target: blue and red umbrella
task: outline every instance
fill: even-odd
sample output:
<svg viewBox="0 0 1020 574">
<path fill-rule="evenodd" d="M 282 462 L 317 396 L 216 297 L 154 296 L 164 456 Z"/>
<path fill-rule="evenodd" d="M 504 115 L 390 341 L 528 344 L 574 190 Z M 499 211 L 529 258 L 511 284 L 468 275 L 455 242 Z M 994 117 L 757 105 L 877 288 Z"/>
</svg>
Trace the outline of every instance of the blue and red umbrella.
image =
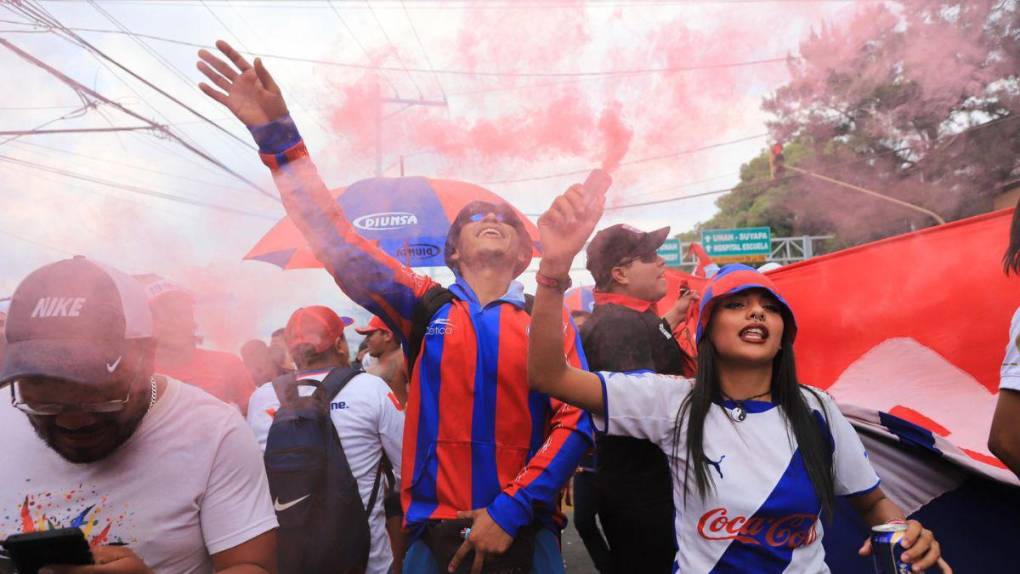
<svg viewBox="0 0 1020 574">
<path fill-rule="evenodd" d="M 362 237 L 377 242 L 382 249 L 402 262 L 413 267 L 444 266 L 443 248 L 450 225 L 460 210 L 470 202 L 478 200 L 496 203 L 507 203 L 501 197 L 486 189 L 466 182 L 415 177 L 375 178 L 359 181 L 346 188 L 334 190 L 337 200 L 348 219 Z M 268 262 L 285 269 L 322 267 L 298 229 L 288 217 L 278 223 L 245 255 L 245 259 Z M 538 230 L 530 220 L 514 208 L 536 245 L 539 239 Z"/>
<path fill-rule="evenodd" d="M 594 307 L 594 298 L 593 294 L 594 286 L 587 285 L 583 285 L 566 290 L 564 297 L 564 305 L 571 311 L 577 311 L 592 312 Z"/>
</svg>

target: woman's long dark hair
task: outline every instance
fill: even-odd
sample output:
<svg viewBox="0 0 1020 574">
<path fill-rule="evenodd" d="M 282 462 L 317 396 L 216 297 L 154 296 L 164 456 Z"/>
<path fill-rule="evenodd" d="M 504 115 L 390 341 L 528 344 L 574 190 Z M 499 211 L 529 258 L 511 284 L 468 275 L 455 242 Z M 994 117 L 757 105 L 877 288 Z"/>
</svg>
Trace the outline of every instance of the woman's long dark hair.
<svg viewBox="0 0 1020 574">
<path fill-rule="evenodd" d="M 1004 274 L 1009 275 L 1010 272 L 1020 275 L 1020 198 L 1018 200 L 1011 223 L 1009 240 L 1009 244 L 1002 261 Z"/>
<path fill-rule="evenodd" d="M 789 423 L 822 510 L 824 519 L 831 519 L 835 503 L 832 448 L 828 433 L 823 431 L 801 391 L 803 387 L 814 393 L 813 389 L 801 386 L 797 381 L 791 330 L 785 328 L 780 350 L 773 360 L 771 395 L 772 402 L 781 408 Z M 684 419 L 687 418 L 686 442 L 686 464 L 684 470 L 684 497 L 688 494 L 688 479 L 693 475 L 697 493 L 702 498 L 713 489 L 713 485 L 704 448 L 704 423 L 714 402 L 722 399 L 717 369 L 718 356 L 707 331 L 698 346 L 698 370 L 692 391 L 683 401 L 677 413 L 673 433 L 674 465 L 678 459 L 678 446 L 682 441 Z M 822 406 L 824 419 L 828 422 L 828 414 L 819 396 L 819 402 Z M 785 310 L 783 314 L 785 325 L 791 325 Z"/>
</svg>

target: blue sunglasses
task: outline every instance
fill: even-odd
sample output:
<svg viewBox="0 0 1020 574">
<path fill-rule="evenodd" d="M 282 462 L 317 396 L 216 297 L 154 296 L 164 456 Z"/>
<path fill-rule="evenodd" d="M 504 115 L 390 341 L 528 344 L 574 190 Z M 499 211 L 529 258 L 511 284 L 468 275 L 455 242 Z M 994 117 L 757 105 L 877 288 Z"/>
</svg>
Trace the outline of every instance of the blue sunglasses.
<svg viewBox="0 0 1020 574">
<path fill-rule="evenodd" d="M 493 214 L 496 221 L 500 223 L 507 223 L 509 218 L 505 214 L 491 211 L 486 213 L 484 212 L 474 213 L 468 217 L 468 221 L 473 222 L 480 222 L 486 218 L 489 213 Z"/>
</svg>

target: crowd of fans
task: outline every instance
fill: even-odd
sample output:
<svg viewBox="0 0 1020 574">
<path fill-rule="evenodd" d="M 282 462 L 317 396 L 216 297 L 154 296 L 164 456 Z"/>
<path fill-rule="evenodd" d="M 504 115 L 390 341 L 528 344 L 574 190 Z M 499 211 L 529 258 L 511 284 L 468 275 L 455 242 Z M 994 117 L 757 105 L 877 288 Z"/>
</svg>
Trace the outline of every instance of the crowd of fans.
<svg viewBox="0 0 1020 574">
<path fill-rule="evenodd" d="M 665 293 L 664 262 L 656 253 L 669 229 L 644 232 L 622 224 L 601 230 L 587 246 L 587 265 L 596 284 L 594 312 L 569 314 L 562 305 L 572 263 L 601 218 L 603 198 L 573 185 L 538 219 L 543 253 L 533 298 L 516 279 L 532 261 L 533 243 L 516 213 L 506 205 L 475 201 L 459 212 L 449 231 L 444 253 L 456 281 L 445 287 L 403 265 L 357 234 L 322 182 L 273 79 L 258 59 L 253 66 L 223 41 L 222 58 L 202 50 L 199 68 L 216 87 L 201 85 L 250 129 L 290 216 L 342 291 L 374 316 L 356 330 L 365 340 L 352 356 L 345 332 L 354 322 L 321 305 L 298 308 L 269 341 L 247 341 L 237 356 L 200 347 L 192 293 L 153 274 L 133 277 L 81 256 L 44 266 L 21 281 L 7 311 L 0 383 L 10 387 L 11 405 L 1 409 L 0 536 L 78 526 L 89 542 L 98 567 L 53 567 L 70 573 L 335 572 L 329 565 L 299 566 L 294 547 L 324 552 L 344 547 L 346 532 L 329 539 L 315 521 L 315 508 L 331 508 L 340 483 L 298 482 L 335 463 L 335 453 L 284 447 L 323 419 L 341 451 L 361 512 L 326 518 L 363 522 L 368 536 L 348 572 L 564 572 L 560 543 L 563 492 L 573 477 L 577 526 L 599 572 L 825 571 L 822 517 L 831 515 L 835 496 L 846 496 L 867 525 L 906 522 L 905 559 L 918 571 L 937 565 L 949 573 L 933 534 L 887 499 L 855 433 L 828 395 L 798 384 L 793 357 L 796 316 L 768 277 L 742 265 L 721 268 L 702 295 L 686 289 L 665 317 L 653 310 Z M 692 304 L 699 307 L 695 353 L 685 352 L 675 337 Z M 786 520 L 781 540 L 753 525 Z"/>
</svg>

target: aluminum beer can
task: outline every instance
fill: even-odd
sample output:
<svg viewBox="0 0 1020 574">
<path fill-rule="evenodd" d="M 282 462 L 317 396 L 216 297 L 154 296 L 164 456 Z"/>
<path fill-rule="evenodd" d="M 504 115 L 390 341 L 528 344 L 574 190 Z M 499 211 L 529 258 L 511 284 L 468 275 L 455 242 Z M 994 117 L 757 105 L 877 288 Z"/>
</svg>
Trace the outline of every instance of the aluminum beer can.
<svg viewBox="0 0 1020 574">
<path fill-rule="evenodd" d="M 912 573 L 910 564 L 902 561 L 901 556 L 905 550 L 901 543 L 907 529 L 906 523 L 888 523 L 873 527 L 871 535 L 872 555 L 876 574 L 908 574 Z"/>
</svg>

